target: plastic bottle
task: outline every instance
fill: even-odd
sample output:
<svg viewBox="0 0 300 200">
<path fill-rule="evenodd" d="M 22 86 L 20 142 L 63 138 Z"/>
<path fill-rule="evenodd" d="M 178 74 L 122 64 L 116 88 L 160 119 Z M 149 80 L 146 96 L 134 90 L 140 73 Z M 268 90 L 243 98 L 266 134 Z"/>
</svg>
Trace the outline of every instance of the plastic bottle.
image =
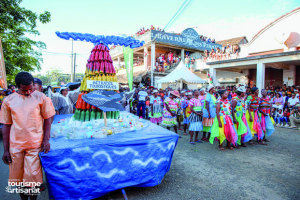
<svg viewBox="0 0 300 200">
<path fill-rule="evenodd" d="M 91 111 L 90 119 L 91 121 L 96 119 L 96 113 L 94 109 Z"/>
<path fill-rule="evenodd" d="M 85 121 L 90 121 L 90 111 L 88 110 L 86 111 L 85 112 Z"/>
<path fill-rule="evenodd" d="M 86 121 L 85 120 L 86 111 L 82 110 L 84 111 L 81 111 L 80 118 L 81 123 L 82 122 Z"/>
<path fill-rule="evenodd" d="M 74 119 L 76 120 L 80 120 L 80 110 L 76 109 L 74 115 Z"/>
</svg>

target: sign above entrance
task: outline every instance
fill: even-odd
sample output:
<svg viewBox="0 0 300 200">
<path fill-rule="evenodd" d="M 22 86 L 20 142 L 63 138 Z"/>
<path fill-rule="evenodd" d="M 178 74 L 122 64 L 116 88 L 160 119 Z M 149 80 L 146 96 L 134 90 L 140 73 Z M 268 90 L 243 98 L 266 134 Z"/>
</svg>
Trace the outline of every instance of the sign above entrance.
<svg viewBox="0 0 300 200">
<path fill-rule="evenodd" d="M 216 49 L 217 47 L 222 48 L 222 45 L 214 43 L 207 42 L 201 40 L 199 35 L 194 29 L 190 28 L 186 29 L 179 35 L 173 33 L 169 33 L 158 31 L 151 30 L 151 40 L 158 42 L 164 43 L 180 47 L 198 50 L 202 51 L 207 50 L 211 51 L 211 49 Z"/>
</svg>

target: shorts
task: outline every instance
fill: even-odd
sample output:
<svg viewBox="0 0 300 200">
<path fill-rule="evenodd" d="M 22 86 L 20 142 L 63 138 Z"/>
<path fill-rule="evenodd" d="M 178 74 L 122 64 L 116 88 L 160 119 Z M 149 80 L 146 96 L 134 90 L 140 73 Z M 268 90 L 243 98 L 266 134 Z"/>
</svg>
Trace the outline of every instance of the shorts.
<svg viewBox="0 0 300 200">
<path fill-rule="evenodd" d="M 35 183 L 39 182 L 40 184 L 43 183 L 43 177 L 41 164 L 39 156 L 39 152 L 41 151 L 41 148 L 29 149 L 22 149 L 10 148 L 10 153 L 12 162 L 9 165 L 9 182 L 24 182 L 35 182 Z"/>
</svg>

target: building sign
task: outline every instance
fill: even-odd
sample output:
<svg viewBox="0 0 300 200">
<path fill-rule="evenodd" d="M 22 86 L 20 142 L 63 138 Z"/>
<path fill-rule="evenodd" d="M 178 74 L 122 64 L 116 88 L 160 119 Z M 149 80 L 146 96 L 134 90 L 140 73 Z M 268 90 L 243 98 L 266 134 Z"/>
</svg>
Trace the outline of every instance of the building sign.
<svg viewBox="0 0 300 200">
<path fill-rule="evenodd" d="M 3 88 L 7 88 L 6 72 L 4 60 L 4 56 L 3 54 L 2 47 L 1 38 L 0 40 L 0 87 Z"/>
<path fill-rule="evenodd" d="M 115 90 L 119 90 L 119 83 L 117 82 L 100 81 L 97 81 L 87 80 L 87 89 L 102 89 Z"/>
<path fill-rule="evenodd" d="M 180 35 L 176 35 L 176 34 L 157 31 L 152 30 L 151 33 L 151 40 L 176 46 L 202 51 L 207 50 L 211 51 L 211 49 L 216 49 L 217 47 L 222 48 L 222 45 L 214 43 L 207 42 L 201 40 L 199 35 L 194 29 L 190 28 L 188 28 L 183 31 Z"/>
</svg>

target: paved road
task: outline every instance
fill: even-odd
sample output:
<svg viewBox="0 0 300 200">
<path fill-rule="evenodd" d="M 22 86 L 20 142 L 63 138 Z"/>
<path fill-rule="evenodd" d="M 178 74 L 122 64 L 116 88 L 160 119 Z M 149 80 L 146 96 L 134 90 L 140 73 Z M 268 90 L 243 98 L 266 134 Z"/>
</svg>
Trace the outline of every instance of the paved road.
<svg viewBox="0 0 300 200">
<path fill-rule="evenodd" d="M 300 199 L 300 131 L 282 128 L 278 128 L 270 138 L 271 141 L 268 146 L 257 145 L 232 151 L 228 150 L 222 152 L 217 149 L 217 144 L 204 143 L 193 146 L 189 144 L 189 138 L 180 131 L 179 134 L 183 136 L 179 141 L 175 151 L 170 171 L 167 173 L 161 184 L 155 187 L 145 188 L 126 188 L 126 192 L 130 200 L 140 200 L 157 199 L 161 200 L 200 199 L 269 199 L 273 200 L 292 199 Z M 8 172 L 8 167 L 0 161 L 0 199 L 19 199 L 17 194 L 12 195 L 5 192 L 5 188 L 7 184 Z M 106 195 L 96 200 L 117 199 L 123 199 L 121 191 L 116 191 Z M 48 199 L 47 190 L 40 195 L 39 199 Z M 0 155 L 3 155 L 3 146 L 0 150 Z"/>
</svg>

